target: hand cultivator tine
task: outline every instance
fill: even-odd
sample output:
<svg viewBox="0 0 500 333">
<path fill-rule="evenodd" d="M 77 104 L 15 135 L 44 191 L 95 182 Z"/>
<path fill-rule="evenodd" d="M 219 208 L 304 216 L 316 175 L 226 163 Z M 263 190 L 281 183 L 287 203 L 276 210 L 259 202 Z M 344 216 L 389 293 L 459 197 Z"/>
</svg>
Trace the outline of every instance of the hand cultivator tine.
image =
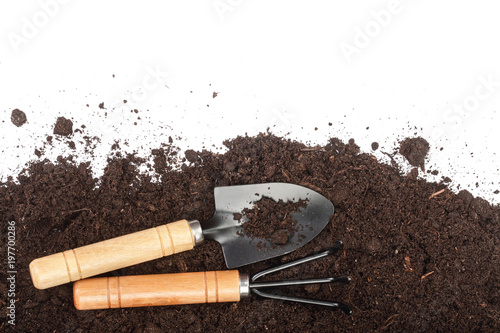
<svg viewBox="0 0 500 333">
<path fill-rule="evenodd" d="M 293 296 L 273 294 L 260 291 L 256 288 L 269 288 L 287 286 L 326 283 L 349 283 L 352 279 L 347 276 L 320 278 L 311 279 L 293 280 L 268 281 L 264 282 L 256 282 L 256 280 L 263 276 L 290 268 L 305 263 L 323 258 L 327 256 L 331 255 L 343 247 L 343 243 L 340 241 L 336 241 L 333 247 L 325 251 L 303 258 L 271 268 L 267 269 L 256 274 L 251 278 L 250 289 L 256 294 L 265 298 L 304 303 L 331 307 L 336 309 L 339 308 L 347 315 L 351 315 L 352 311 L 349 306 L 339 302 L 335 302 L 297 297 Z"/>
</svg>

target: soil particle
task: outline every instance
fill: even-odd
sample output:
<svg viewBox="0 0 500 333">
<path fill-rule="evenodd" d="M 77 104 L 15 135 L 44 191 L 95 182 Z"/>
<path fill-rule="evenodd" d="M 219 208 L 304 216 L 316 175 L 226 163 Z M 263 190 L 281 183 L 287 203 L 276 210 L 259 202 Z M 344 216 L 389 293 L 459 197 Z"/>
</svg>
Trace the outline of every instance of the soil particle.
<svg viewBox="0 0 500 333">
<path fill-rule="evenodd" d="M 382 249 L 382 244 L 380 240 L 378 238 L 374 237 L 367 242 L 367 249 L 372 253 L 376 253 L 381 251 Z"/>
<path fill-rule="evenodd" d="M 283 229 L 279 230 L 277 230 L 272 233 L 270 237 L 271 243 L 275 244 L 276 245 L 284 245 L 288 243 L 289 239 L 289 235 L 287 230 Z"/>
<path fill-rule="evenodd" d="M 185 151 L 185 156 L 188 162 L 193 163 L 197 161 L 198 159 L 198 153 L 195 151 L 191 149 Z"/>
<path fill-rule="evenodd" d="M 143 332 L 147 331 L 240 332 L 290 332 L 353 332 L 427 332 L 500 331 L 500 294 L 498 288 L 500 281 L 500 216 L 499 209 L 463 190 L 457 195 L 448 190 L 431 198 L 432 194 L 444 189 L 445 185 L 407 177 L 394 167 L 379 163 L 368 154 L 359 154 L 355 144 L 346 144 L 338 139 L 331 139 L 319 150 L 304 151 L 306 145 L 266 133 L 253 137 L 242 136 L 225 142 L 228 149 L 224 154 L 202 151 L 196 164 L 184 166 L 183 171 L 174 170 L 171 163 L 177 158 L 178 148 L 167 145 L 159 147 L 151 157 L 158 158 L 159 182 L 137 171 L 148 162 L 131 154 L 110 158 L 102 177 L 94 178 L 88 162 L 79 164 L 61 156 L 56 164 L 45 160 L 32 162 L 17 178 L 0 186 L 0 242 L 7 244 L 8 221 L 15 221 L 17 258 L 16 330 L 20 332 Z M 344 241 L 344 249 L 341 253 L 274 274 L 270 279 L 276 280 L 350 275 L 352 284 L 291 287 L 283 291 L 295 296 L 345 302 L 355 310 L 350 317 L 326 307 L 264 299 L 254 295 L 239 302 L 87 311 L 77 311 L 73 304 L 71 283 L 45 290 L 37 290 L 31 282 L 28 267 L 32 259 L 183 219 L 208 220 L 214 213 L 213 187 L 264 182 L 284 182 L 309 185 L 334 203 L 335 213 L 329 225 L 314 239 L 292 253 L 244 267 L 240 270 L 252 274 L 267 268 L 326 249 L 338 238 Z M 226 269 L 220 244 L 207 240 L 196 249 L 107 273 L 102 276 L 131 275 L 220 270 Z M 6 286 L 8 268 L 4 259 L 0 265 L 0 287 Z M 277 166 L 274 175 L 265 171 L 268 165 Z M 227 162 L 236 165 L 231 173 L 226 170 Z"/>
<path fill-rule="evenodd" d="M 321 286 L 318 284 L 309 284 L 311 285 L 306 285 L 304 288 L 308 295 L 315 295 L 319 291 Z"/>
<path fill-rule="evenodd" d="M 446 176 L 443 176 L 441 182 L 444 183 L 450 183 L 452 181 L 451 178 L 450 178 Z"/>
<path fill-rule="evenodd" d="M 272 164 L 267 166 L 266 165 L 265 172 L 266 177 L 270 178 L 275 174 L 276 170 L 276 166 Z"/>
<path fill-rule="evenodd" d="M 14 125 L 18 127 L 20 127 L 26 123 L 27 122 L 27 118 L 25 113 L 22 111 L 18 109 L 14 109 L 11 114 L 11 120 Z"/>
<path fill-rule="evenodd" d="M 70 120 L 63 117 L 58 117 L 56 122 L 54 126 L 53 134 L 64 136 L 70 136 L 73 132 L 73 122 Z"/>
<path fill-rule="evenodd" d="M 418 168 L 414 168 L 408 173 L 407 178 L 409 180 L 416 180 L 418 176 Z"/>
<path fill-rule="evenodd" d="M 371 149 L 374 151 L 378 149 L 379 148 L 379 144 L 377 142 L 373 142 L 371 145 Z"/>
<path fill-rule="evenodd" d="M 425 159 L 429 150 L 429 143 L 424 139 L 420 137 L 415 138 L 408 138 L 402 141 L 400 145 L 399 153 L 405 157 L 412 166 L 424 168 Z"/>
<path fill-rule="evenodd" d="M 464 204 L 465 204 L 465 207 L 468 207 L 474 198 L 474 197 L 469 191 L 465 190 L 461 190 L 457 195 L 458 198 L 462 199 Z"/>
<path fill-rule="evenodd" d="M 234 172 L 236 170 L 237 166 L 235 163 L 228 161 L 225 163 L 224 164 L 224 170 L 228 172 Z"/>
<path fill-rule="evenodd" d="M 477 197 L 471 201 L 470 205 L 472 210 L 473 210 L 480 216 L 485 219 L 488 219 L 492 217 L 492 212 L 490 208 L 490 204 L 485 200 L 483 198 Z"/>
</svg>

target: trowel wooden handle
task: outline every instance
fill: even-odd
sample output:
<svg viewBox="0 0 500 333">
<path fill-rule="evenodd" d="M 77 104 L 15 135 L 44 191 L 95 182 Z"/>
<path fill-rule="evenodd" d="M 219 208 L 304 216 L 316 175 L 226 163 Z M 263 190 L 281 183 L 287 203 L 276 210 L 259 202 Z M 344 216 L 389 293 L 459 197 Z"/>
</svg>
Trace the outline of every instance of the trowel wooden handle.
<svg viewBox="0 0 500 333">
<path fill-rule="evenodd" d="M 237 270 L 229 271 L 216 271 L 189 273 L 165 274 L 94 278 L 77 281 L 73 287 L 74 304 L 77 309 L 84 310 L 152 306 L 204 303 L 227 302 L 236 302 L 240 300 L 240 276 Z"/>
<path fill-rule="evenodd" d="M 36 259 L 31 262 L 29 267 L 32 280 L 35 287 L 39 289 L 44 289 L 118 269 L 192 249 L 200 240 L 195 237 L 193 225 L 198 229 L 197 235 L 202 234 L 198 221 L 181 220 L 172 223 L 111 239 L 97 243 Z"/>
</svg>

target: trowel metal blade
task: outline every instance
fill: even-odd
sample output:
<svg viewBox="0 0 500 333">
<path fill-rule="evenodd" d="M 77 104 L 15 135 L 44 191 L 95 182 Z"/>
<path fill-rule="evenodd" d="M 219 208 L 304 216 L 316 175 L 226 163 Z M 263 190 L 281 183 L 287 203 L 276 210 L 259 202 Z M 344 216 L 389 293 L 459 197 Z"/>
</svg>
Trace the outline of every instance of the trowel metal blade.
<svg viewBox="0 0 500 333">
<path fill-rule="evenodd" d="M 231 269 L 289 253 L 306 244 L 319 234 L 328 223 L 334 212 L 334 206 L 328 199 L 311 189 L 297 185 L 285 183 L 265 183 L 261 184 L 216 187 L 214 191 L 216 212 L 210 220 L 203 223 L 203 233 L 206 239 L 212 239 L 217 241 L 221 244 L 227 267 Z M 276 245 L 265 239 L 255 238 L 250 237 L 243 232 L 242 223 L 234 218 L 234 214 L 242 214 L 241 221 L 245 221 L 243 209 L 252 207 L 263 197 L 267 197 L 276 201 L 291 202 L 297 202 L 301 200 L 307 200 L 307 206 L 291 214 L 296 223 L 298 229 L 285 245 Z"/>
</svg>

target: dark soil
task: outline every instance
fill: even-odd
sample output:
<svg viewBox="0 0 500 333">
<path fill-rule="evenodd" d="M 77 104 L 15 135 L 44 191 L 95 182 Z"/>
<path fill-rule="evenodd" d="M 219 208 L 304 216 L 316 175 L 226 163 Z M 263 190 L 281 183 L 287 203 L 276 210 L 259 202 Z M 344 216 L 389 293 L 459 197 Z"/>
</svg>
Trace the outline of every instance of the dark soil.
<svg viewBox="0 0 500 333">
<path fill-rule="evenodd" d="M 272 232 L 270 238 L 271 243 L 277 245 L 284 245 L 288 243 L 291 236 L 292 238 L 293 234 L 294 233 L 290 233 L 287 229 L 279 229 Z"/>
<path fill-rule="evenodd" d="M 55 122 L 53 133 L 57 135 L 65 136 L 69 136 L 73 134 L 73 122 L 70 120 L 63 117 L 58 117 L 56 123 Z"/>
<path fill-rule="evenodd" d="M 25 113 L 22 111 L 18 109 L 14 109 L 11 114 L 11 120 L 14 125 L 18 127 L 20 127 L 26 123 L 27 122 L 27 118 Z"/>
<path fill-rule="evenodd" d="M 198 153 L 195 151 L 191 149 L 185 151 L 185 156 L 188 162 L 194 163 L 195 162 L 198 160 Z"/>
<path fill-rule="evenodd" d="M 400 148 L 399 150 L 400 154 L 404 156 L 412 166 L 424 168 L 425 159 L 427 154 L 429 150 L 429 143 L 424 139 L 420 137 L 415 138 L 408 138 L 404 140 L 400 143 Z"/>
<path fill-rule="evenodd" d="M 266 134 L 255 137 L 242 137 L 226 142 L 229 151 L 223 154 L 201 151 L 197 160 L 178 171 L 168 167 L 169 156 L 178 151 L 166 145 L 156 150 L 161 183 L 154 183 L 151 177 L 138 174 L 138 166 L 146 162 L 133 156 L 111 158 L 101 180 L 93 179 L 88 163 L 74 165 L 69 158 L 60 158 L 56 165 L 46 161 L 36 162 L 19 175 L 19 184 L 9 182 L 0 187 L 1 244 L 7 243 L 7 221 L 15 221 L 17 254 L 16 269 L 16 332 L 23 332 L 291 332 L 367 332 L 380 331 L 403 332 L 498 332 L 500 328 L 500 224 L 499 209 L 465 191 L 454 195 L 445 185 L 403 175 L 394 167 L 379 163 L 371 154 L 359 154 L 359 148 L 352 142 L 347 145 L 333 138 L 322 147 L 314 148 Z M 254 295 L 237 303 L 118 309 L 97 311 L 77 311 L 73 305 L 71 284 L 40 291 L 33 287 L 28 270 L 29 262 L 36 258 L 184 218 L 206 220 L 214 213 L 213 187 L 258 182 L 288 182 L 308 187 L 331 199 L 336 209 L 332 221 L 316 238 L 291 254 L 243 267 L 241 271 L 253 274 L 263 269 L 328 248 L 337 239 L 344 240 L 344 250 L 327 258 L 275 274 L 271 279 L 302 278 L 348 275 L 353 279 L 350 285 L 318 285 L 291 287 L 285 292 L 299 296 L 345 302 L 353 308 L 351 317 L 324 307 L 262 299 Z M 167 273 L 226 269 L 219 243 L 208 241 L 193 250 L 108 273 L 107 276 L 120 275 Z M 1 306 L 5 309 L 7 269 L 3 258 L 0 273 Z M 0 328 L 13 328 L 3 321 Z"/>
<path fill-rule="evenodd" d="M 379 144 L 377 142 L 373 142 L 371 145 L 371 149 L 374 151 L 378 149 L 379 148 Z"/>
<path fill-rule="evenodd" d="M 234 218 L 242 223 L 243 233 L 251 238 L 264 239 L 270 240 L 274 245 L 282 245 L 287 244 L 289 239 L 298 231 L 297 221 L 293 219 L 292 214 L 302 208 L 306 208 L 308 203 L 304 200 L 300 200 L 296 202 L 283 202 L 283 200 L 276 201 L 271 198 L 265 197 L 256 202 L 252 209 L 245 208 L 242 213 L 246 217 L 245 222 L 241 221 L 242 215 L 238 214 Z"/>
</svg>

